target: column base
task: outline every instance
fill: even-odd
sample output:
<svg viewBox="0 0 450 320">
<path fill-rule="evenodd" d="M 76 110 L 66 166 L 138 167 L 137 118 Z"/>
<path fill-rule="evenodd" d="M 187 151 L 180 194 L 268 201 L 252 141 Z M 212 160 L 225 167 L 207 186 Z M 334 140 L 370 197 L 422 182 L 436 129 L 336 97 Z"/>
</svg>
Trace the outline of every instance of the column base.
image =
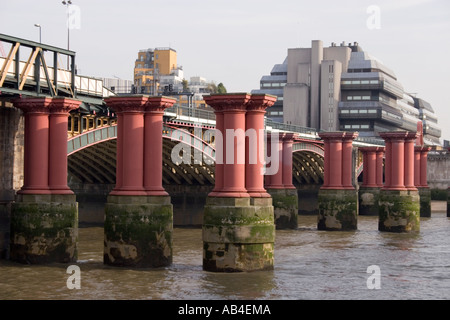
<svg viewBox="0 0 450 320">
<path fill-rule="evenodd" d="M 78 205 L 75 194 L 70 195 L 18 194 L 16 202 L 12 204 L 10 240 L 10 260 L 28 264 L 63 263 L 76 262 L 78 255 L 77 247 L 78 235 Z"/>
<path fill-rule="evenodd" d="M 335 231 L 349 231 L 357 229 L 358 201 L 358 195 L 356 189 L 320 189 L 318 196 L 319 213 L 318 214 L 318 230 Z"/>
<path fill-rule="evenodd" d="M 359 215 L 378 216 L 378 212 L 379 210 L 378 206 L 380 190 L 380 187 L 360 187 L 358 192 L 359 210 Z"/>
<path fill-rule="evenodd" d="M 271 198 L 246 198 L 212 197 L 208 196 L 205 206 L 202 231 L 203 243 L 203 270 L 215 272 L 236 272 L 266 270 L 272 270 L 274 262 L 274 249 L 275 231 L 273 207 Z"/>
<path fill-rule="evenodd" d="M 280 230 L 285 229 L 297 229 L 298 225 L 298 195 L 296 189 L 268 189 L 267 192 L 271 195 L 274 209 L 274 217 L 276 229 Z"/>
<path fill-rule="evenodd" d="M 379 231 L 396 232 L 418 232 L 420 229 L 420 199 L 418 191 L 406 190 L 391 190 L 381 189 L 379 201 Z"/>
<path fill-rule="evenodd" d="M 425 187 L 417 187 L 418 190 L 420 198 L 420 217 L 431 217 L 431 191 L 429 188 Z"/>
<path fill-rule="evenodd" d="M 107 201 L 105 209 L 105 215 L 104 232 L 105 236 L 104 245 L 104 264 L 122 267 L 122 266 L 143 268 L 152 267 L 150 268 L 169 266 L 172 262 L 173 207 L 169 196 L 125 196 L 109 195 Z"/>
</svg>

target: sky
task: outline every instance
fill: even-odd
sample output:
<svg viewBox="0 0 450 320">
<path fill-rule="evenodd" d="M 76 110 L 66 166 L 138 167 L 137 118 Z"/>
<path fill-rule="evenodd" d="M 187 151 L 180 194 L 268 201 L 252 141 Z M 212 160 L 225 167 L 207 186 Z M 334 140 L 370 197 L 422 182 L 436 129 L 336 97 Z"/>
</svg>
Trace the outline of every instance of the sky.
<svg viewBox="0 0 450 320">
<path fill-rule="evenodd" d="M 450 0 L 346 0 L 342 1 L 280 0 L 128 0 L 72 0 L 71 11 L 59 0 L 0 0 L 0 33 L 39 42 L 39 29 L 33 24 L 40 24 L 43 43 L 67 49 L 68 19 L 70 37 L 69 48 L 76 52 L 76 62 L 79 74 L 96 77 L 118 78 L 132 80 L 134 64 L 138 50 L 159 47 L 171 47 L 177 51 L 177 63 L 183 67 L 185 78 L 200 76 L 217 83 L 222 82 L 229 92 L 248 92 L 259 87 L 260 78 L 270 73 L 274 64 L 282 63 L 286 57 L 288 48 L 311 47 L 311 40 L 322 40 L 325 48 L 333 43 L 358 42 L 361 47 L 393 70 L 406 92 L 413 93 L 430 103 L 437 114 L 442 131 L 442 139 L 450 140 L 450 101 L 448 97 L 450 86 Z"/>
</svg>

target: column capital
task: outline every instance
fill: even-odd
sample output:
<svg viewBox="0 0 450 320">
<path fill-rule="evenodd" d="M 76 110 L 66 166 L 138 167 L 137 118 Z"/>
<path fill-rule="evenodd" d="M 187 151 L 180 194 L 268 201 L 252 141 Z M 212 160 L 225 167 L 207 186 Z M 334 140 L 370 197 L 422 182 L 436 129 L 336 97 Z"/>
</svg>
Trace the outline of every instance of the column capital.
<svg viewBox="0 0 450 320">
<path fill-rule="evenodd" d="M 113 109 L 116 113 L 133 112 L 144 112 L 146 104 L 148 100 L 148 96 L 140 95 L 126 95 L 124 96 L 119 96 L 111 97 L 104 99 L 107 105 Z"/>
<path fill-rule="evenodd" d="M 338 141 L 351 140 L 355 139 L 358 135 L 358 132 L 353 132 L 339 131 L 337 132 L 319 132 L 318 134 L 321 139 L 326 140 L 333 141 L 331 140 Z"/>
<path fill-rule="evenodd" d="M 393 132 L 381 132 L 379 133 L 380 137 L 384 139 L 385 141 L 389 140 L 390 141 L 399 141 L 412 140 L 416 139 L 418 133 L 414 132 L 402 131 L 395 131 Z"/>
<path fill-rule="evenodd" d="M 23 113 L 28 114 L 45 113 L 49 113 L 49 106 L 52 102 L 52 98 L 48 97 L 38 98 L 34 97 L 32 98 L 23 98 L 15 99 L 13 102 L 14 107 L 19 108 Z"/>
<path fill-rule="evenodd" d="M 206 103 L 210 106 L 217 112 L 234 112 L 238 111 L 245 112 L 246 110 L 246 105 L 250 99 L 251 95 L 247 93 L 229 93 L 225 94 L 212 94 L 203 97 Z"/>
<path fill-rule="evenodd" d="M 176 101 L 176 99 L 166 97 L 162 96 L 163 97 L 149 97 L 145 105 L 145 111 L 155 113 L 153 112 L 159 113 L 163 113 L 166 108 L 169 108 L 173 106 L 173 105 Z"/>
<path fill-rule="evenodd" d="M 431 147 L 429 146 L 415 146 L 414 149 L 415 152 L 426 153 L 428 153 L 431 149 Z"/>
<path fill-rule="evenodd" d="M 359 147 L 358 150 L 360 150 L 362 152 L 383 152 L 385 151 L 385 147 Z"/>
<path fill-rule="evenodd" d="M 250 100 L 247 102 L 246 107 L 247 112 L 260 112 L 265 113 L 265 110 L 269 107 L 270 107 L 276 102 L 277 98 L 276 96 L 264 94 L 252 94 Z"/>
<path fill-rule="evenodd" d="M 52 114 L 56 114 L 67 115 L 70 111 L 78 109 L 82 102 L 79 100 L 72 99 L 66 98 L 53 98 L 50 105 L 49 104 L 50 113 Z"/>
</svg>

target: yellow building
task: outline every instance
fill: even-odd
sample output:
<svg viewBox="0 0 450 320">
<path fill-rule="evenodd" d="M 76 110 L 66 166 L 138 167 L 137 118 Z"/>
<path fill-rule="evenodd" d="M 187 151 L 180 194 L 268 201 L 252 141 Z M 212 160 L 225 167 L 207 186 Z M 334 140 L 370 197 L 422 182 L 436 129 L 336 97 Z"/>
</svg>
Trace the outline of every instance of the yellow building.
<svg viewBox="0 0 450 320">
<path fill-rule="evenodd" d="M 158 92 L 159 84 L 159 76 L 164 75 L 170 75 L 177 67 L 177 55 L 176 50 L 169 48 L 156 48 L 154 49 L 150 49 L 140 50 L 138 53 L 138 57 L 135 62 L 134 75 L 134 84 L 136 89 L 136 93 L 141 93 L 154 95 Z"/>
</svg>

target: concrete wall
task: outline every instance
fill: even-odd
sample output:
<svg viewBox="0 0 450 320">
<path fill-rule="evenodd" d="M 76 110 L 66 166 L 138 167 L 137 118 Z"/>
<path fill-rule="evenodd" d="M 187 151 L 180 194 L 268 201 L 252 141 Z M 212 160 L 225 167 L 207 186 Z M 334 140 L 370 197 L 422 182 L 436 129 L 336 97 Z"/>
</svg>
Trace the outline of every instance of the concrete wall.
<svg viewBox="0 0 450 320">
<path fill-rule="evenodd" d="M 15 197 L 15 192 L 21 188 L 23 184 L 24 139 L 24 118 L 21 111 L 13 107 L 10 103 L 0 101 L 0 258 L 7 258 L 9 245 L 10 216 L 11 212 L 11 202 L 13 202 Z"/>
<path fill-rule="evenodd" d="M 432 189 L 440 189 L 445 190 L 450 184 L 450 153 L 445 151 L 438 152 L 431 152 L 428 154 L 427 169 L 427 180 L 428 186 Z"/>
</svg>

